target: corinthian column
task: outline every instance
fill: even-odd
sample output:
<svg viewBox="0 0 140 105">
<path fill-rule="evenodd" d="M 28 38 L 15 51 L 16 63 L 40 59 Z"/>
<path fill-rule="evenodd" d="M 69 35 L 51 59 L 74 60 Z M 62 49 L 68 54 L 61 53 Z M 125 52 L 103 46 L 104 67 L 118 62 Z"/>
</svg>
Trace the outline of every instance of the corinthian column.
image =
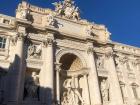
<svg viewBox="0 0 140 105">
<path fill-rule="evenodd" d="M 84 77 L 85 89 L 86 91 L 84 95 L 85 99 L 84 101 L 85 101 L 87 105 L 90 105 L 90 101 L 89 94 L 90 93 L 89 90 L 87 77 L 87 74 L 86 74 L 82 77 Z"/>
<path fill-rule="evenodd" d="M 102 104 L 101 100 L 101 96 L 99 86 L 98 78 L 97 69 L 96 69 L 94 57 L 93 46 L 94 45 L 90 44 L 88 50 L 88 62 L 89 60 L 88 65 L 90 67 L 89 78 L 88 76 L 89 83 L 90 97 L 91 105 L 101 105 Z"/>
<path fill-rule="evenodd" d="M 53 34 L 50 34 L 47 36 L 51 35 L 51 37 L 49 37 L 45 40 L 43 42 L 43 46 L 44 46 L 42 50 L 43 64 L 41 72 L 41 76 L 43 77 L 42 80 L 43 82 L 41 83 L 41 87 L 45 88 L 43 90 L 43 103 L 47 104 L 48 105 L 52 105 L 52 103 L 54 99 L 54 67 L 53 58 L 54 60 L 53 55 Z"/>
<path fill-rule="evenodd" d="M 59 74 L 61 69 L 60 66 L 62 65 L 60 63 L 56 63 L 56 101 L 58 105 L 60 105 L 60 74 Z"/>
<path fill-rule="evenodd" d="M 113 51 L 111 47 L 109 47 L 107 48 L 106 59 L 106 68 L 109 72 L 109 76 L 110 90 L 110 100 L 113 105 L 122 105 L 123 104 L 123 100 L 122 96 L 119 82 L 118 77 L 116 70 L 115 64 L 113 56 Z"/>
<path fill-rule="evenodd" d="M 8 101 L 12 101 L 13 103 L 17 103 L 21 101 L 23 92 L 23 82 L 24 70 L 25 72 L 24 67 L 25 66 L 24 63 L 25 65 L 24 60 L 24 56 L 23 51 L 24 53 L 23 49 L 24 51 L 24 34 L 22 33 L 18 33 L 16 39 L 15 54 L 14 60 L 12 64 L 11 65 L 9 73 L 9 82 L 13 83 L 11 84 L 12 85 L 8 84 L 10 93 L 9 94 Z"/>
</svg>

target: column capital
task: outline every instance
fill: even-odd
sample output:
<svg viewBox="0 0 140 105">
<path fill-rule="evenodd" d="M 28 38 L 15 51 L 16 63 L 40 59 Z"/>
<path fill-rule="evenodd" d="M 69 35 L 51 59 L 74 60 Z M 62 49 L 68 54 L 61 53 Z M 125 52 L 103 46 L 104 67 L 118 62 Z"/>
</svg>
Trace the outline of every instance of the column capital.
<svg viewBox="0 0 140 105">
<path fill-rule="evenodd" d="M 12 43 L 12 45 L 16 45 L 17 41 L 19 40 L 20 41 L 24 39 L 26 35 L 25 35 L 22 33 L 15 33 L 17 34 L 11 37 L 10 38 L 10 39 Z"/>
<path fill-rule="evenodd" d="M 55 63 L 56 71 L 60 72 L 61 70 L 61 65 L 63 64 L 59 63 Z"/>
<path fill-rule="evenodd" d="M 93 43 L 89 42 L 87 44 L 87 53 L 89 54 L 93 54 L 94 50 L 94 48 Z"/>
<path fill-rule="evenodd" d="M 52 38 L 47 38 L 47 39 L 42 41 L 43 47 L 52 46 L 54 41 L 53 40 Z"/>
<path fill-rule="evenodd" d="M 108 47 L 106 48 L 105 49 L 105 57 L 108 58 L 112 58 L 114 54 L 112 47 Z"/>
<path fill-rule="evenodd" d="M 87 53 L 90 54 L 94 53 L 94 49 L 93 46 L 89 46 L 87 50 Z"/>
<path fill-rule="evenodd" d="M 129 59 L 127 56 L 120 53 L 116 53 L 115 56 L 115 60 L 120 63 L 123 64 L 127 63 Z"/>
<path fill-rule="evenodd" d="M 114 54 L 113 52 L 107 52 L 106 54 L 105 52 L 105 57 L 109 59 L 110 58 L 112 58 Z"/>
<path fill-rule="evenodd" d="M 22 33 L 17 33 L 17 40 L 23 40 L 24 39 L 26 35 Z"/>
</svg>

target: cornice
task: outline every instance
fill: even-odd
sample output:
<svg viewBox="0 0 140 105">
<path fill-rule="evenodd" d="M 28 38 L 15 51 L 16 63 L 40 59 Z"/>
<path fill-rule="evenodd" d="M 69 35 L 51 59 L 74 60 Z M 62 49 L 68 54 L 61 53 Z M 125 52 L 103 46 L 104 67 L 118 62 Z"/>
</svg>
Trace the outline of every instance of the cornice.
<svg viewBox="0 0 140 105">
<path fill-rule="evenodd" d="M 113 50 L 116 52 L 122 53 L 127 55 L 140 56 L 140 48 L 136 47 L 123 44 L 115 42 L 112 42 L 112 44 L 114 44 Z"/>
</svg>

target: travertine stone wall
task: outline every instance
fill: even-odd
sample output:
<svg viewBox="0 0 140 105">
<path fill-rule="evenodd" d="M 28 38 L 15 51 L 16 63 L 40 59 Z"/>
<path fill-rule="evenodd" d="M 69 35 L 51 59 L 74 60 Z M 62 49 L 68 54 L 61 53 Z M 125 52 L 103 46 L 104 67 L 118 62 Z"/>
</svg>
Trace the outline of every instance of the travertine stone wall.
<svg viewBox="0 0 140 105">
<path fill-rule="evenodd" d="M 56 104 L 63 105 L 140 105 L 140 48 L 135 47 L 111 41 L 110 37 L 110 33 L 104 25 L 100 25 L 93 23 L 88 22 L 87 20 L 81 19 L 78 9 L 71 0 L 64 0 L 63 2 L 55 3 L 55 10 L 41 8 L 27 3 L 28 2 L 23 1 L 19 4 L 16 13 L 16 17 L 12 17 L 0 14 L 0 38 L 4 38 L 7 42 L 0 41 L 0 43 L 5 44 L 5 46 L 0 48 L 0 104 L 11 105 L 52 105 Z"/>
</svg>

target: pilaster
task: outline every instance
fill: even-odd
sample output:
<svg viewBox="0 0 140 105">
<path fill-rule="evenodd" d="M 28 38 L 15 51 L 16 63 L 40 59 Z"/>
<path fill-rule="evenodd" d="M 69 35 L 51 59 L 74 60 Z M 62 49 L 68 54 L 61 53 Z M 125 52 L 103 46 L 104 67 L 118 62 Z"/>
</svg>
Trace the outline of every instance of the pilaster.
<svg viewBox="0 0 140 105">
<path fill-rule="evenodd" d="M 52 105 L 52 104 L 54 100 L 54 62 L 53 58 L 54 60 L 53 53 L 54 53 L 53 50 L 53 34 L 49 33 L 48 33 L 47 38 L 45 40 L 44 39 L 42 43 L 43 47 L 42 51 L 43 61 L 43 65 L 41 71 L 42 78 L 43 82 L 41 84 L 43 88 L 44 88 L 42 92 L 43 92 L 42 95 L 43 95 L 42 97 L 42 101 L 43 103 L 48 105 Z"/>
<path fill-rule="evenodd" d="M 107 47 L 106 50 L 106 55 L 105 53 L 106 57 L 106 70 L 110 71 L 109 72 L 109 75 L 108 79 L 109 77 L 110 89 L 110 100 L 112 105 L 122 105 L 123 104 L 123 100 L 121 91 L 119 81 L 117 74 L 114 60 L 112 47 Z"/>
<path fill-rule="evenodd" d="M 12 85 L 8 84 L 10 90 L 9 90 L 10 92 L 8 101 L 13 102 L 11 103 L 17 104 L 21 102 L 23 97 L 24 78 L 25 66 L 24 50 L 24 40 L 25 34 L 23 33 L 19 33 L 21 32 L 17 33 L 16 38 L 15 51 L 15 55 L 14 60 L 10 66 L 9 77 L 10 75 L 9 82 L 13 83 L 11 84 Z"/>
<path fill-rule="evenodd" d="M 88 75 L 89 85 L 90 95 L 91 105 L 101 105 L 102 104 L 101 100 L 101 96 L 99 86 L 98 76 L 97 71 L 95 64 L 94 52 L 93 48 L 94 50 L 93 44 L 92 43 L 88 43 L 88 51 L 87 49 L 88 57 L 88 62 L 89 60 L 88 65 L 90 69 L 89 76 Z"/>
<path fill-rule="evenodd" d="M 84 102 L 85 101 L 86 104 L 87 102 L 87 105 L 90 105 L 90 95 L 88 82 L 88 77 L 87 79 L 88 75 L 86 74 L 83 75 L 84 79 L 85 89 L 86 91 L 84 95 L 86 96 L 84 96 L 85 98 Z"/>
</svg>

